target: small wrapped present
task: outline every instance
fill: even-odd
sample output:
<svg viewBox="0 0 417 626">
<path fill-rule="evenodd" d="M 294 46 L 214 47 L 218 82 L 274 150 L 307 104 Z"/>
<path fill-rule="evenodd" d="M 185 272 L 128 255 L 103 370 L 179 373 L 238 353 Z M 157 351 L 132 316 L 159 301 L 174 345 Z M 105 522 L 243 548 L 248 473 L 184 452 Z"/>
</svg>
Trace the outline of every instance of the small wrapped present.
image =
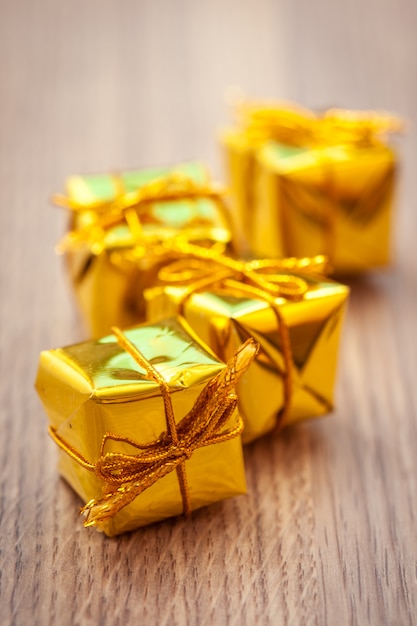
<svg viewBox="0 0 417 626">
<path fill-rule="evenodd" d="M 337 274 L 359 273 L 375 267 L 384 266 L 390 261 L 390 227 L 396 171 L 396 157 L 394 151 L 384 140 L 384 135 L 401 130 L 401 121 L 387 114 L 330 110 L 320 117 L 306 110 L 288 106 L 274 106 L 247 105 L 242 107 L 240 128 L 223 133 L 223 143 L 226 153 L 227 167 L 235 209 L 242 223 L 253 256 L 274 258 L 290 256 L 301 257 L 325 254 Z"/>
<path fill-rule="evenodd" d="M 71 210 L 70 232 L 60 244 L 59 250 L 66 253 L 67 264 L 79 306 L 93 336 L 97 337 L 108 333 L 112 325 L 124 327 L 144 321 L 144 303 L 142 295 L 144 288 L 153 284 L 159 268 L 174 257 L 158 253 L 157 243 L 166 239 L 179 238 L 223 251 L 230 245 L 231 237 L 222 190 L 211 183 L 206 169 L 201 165 L 192 163 L 180 165 L 175 168 L 125 172 L 115 175 L 77 176 L 69 178 L 67 182 L 68 197 L 55 196 L 54 202 Z M 147 247 L 151 241 L 155 244 L 151 250 Z"/>
<path fill-rule="evenodd" d="M 248 372 L 243 376 L 238 386 L 239 411 L 246 425 L 241 439 L 246 443 L 274 429 L 329 412 L 333 406 L 333 395 L 340 334 L 349 291 L 347 287 L 322 277 L 325 258 L 239 261 L 190 245 L 182 251 L 190 255 L 160 270 L 160 279 L 166 284 L 146 291 L 148 318 L 154 321 L 168 314 L 179 314 L 184 317 L 200 338 L 208 344 L 219 357 L 225 360 L 249 337 L 253 337 L 260 345 L 258 356 Z"/>
<path fill-rule="evenodd" d="M 198 340 L 185 321 L 170 319 L 161 324 L 137 326 L 124 332 L 114 327 L 113 335 L 60 349 L 46 351 L 41 354 L 36 387 L 50 421 L 50 434 L 60 448 L 60 473 L 87 504 L 82 510 L 86 514 L 85 526 L 93 526 L 111 536 L 172 516 L 245 492 L 245 483 L 240 436 L 243 424 L 235 410 L 237 402 L 234 387 L 256 353 L 257 345 L 252 341 L 236 352 L 226 366 Z"/>
</svg>

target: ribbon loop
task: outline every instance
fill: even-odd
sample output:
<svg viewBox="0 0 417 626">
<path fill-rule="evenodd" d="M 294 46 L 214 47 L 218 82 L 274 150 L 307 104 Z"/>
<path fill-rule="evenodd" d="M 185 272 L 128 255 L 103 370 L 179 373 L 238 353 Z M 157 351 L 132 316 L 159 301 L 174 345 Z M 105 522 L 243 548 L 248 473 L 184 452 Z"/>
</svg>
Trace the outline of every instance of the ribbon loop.
<svg viewBox="0 0 417 626">
<path fill-rule="evenodd" d="M 170 284 L 179 284 L 183 285 L 187 284 L 191 284 L 199 280 L 207 278 L 209 274 L 213 275 L 213 272 L 208 272 L 207 260 L 195 258 L 179 259 L 164 267 L 162 267 L 158 274 L 159 279 Z"/>
<path fill-rule="evenodd" d="M 309 288 L 302 274 L 313 274 L 315 270 L 321 272 L 325 269 L 326 259 L 321 255 L 311 259 L 303 259 L 297 264 L 297 259 L 238 261 L 212 249 L 208 249 L 185 242 L 175 243 L 167 242 L 166 247 L 181 254 L 183 257 L 161 268 L 157 276 L 161 282 L 170 285 L 188 286 L 192 290 L 198 290 L 202 287 L 218 284 L 230 279 L 266 292 L 270 297 L 294 300 L 300 300 Z"/>
</svg>

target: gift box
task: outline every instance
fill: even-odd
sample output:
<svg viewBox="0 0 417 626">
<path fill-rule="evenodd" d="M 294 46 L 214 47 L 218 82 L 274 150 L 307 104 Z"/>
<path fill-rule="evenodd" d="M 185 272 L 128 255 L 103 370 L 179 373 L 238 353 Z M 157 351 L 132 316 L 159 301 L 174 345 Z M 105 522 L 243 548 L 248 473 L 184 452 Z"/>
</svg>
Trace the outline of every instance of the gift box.
<svg viewBox="0 0 417 626">
<path fill-rule="evenodd" d="M 143 170 L 91 176 L 73 176 L 67 182 L 68 197 L 54 196 L 55 203 L 65 207 L 71 211 L 69 233 L 58 247 L 61 252 L 65 252 L 68 270 L 78 303 L 92 336 L 98 337 L 108 333 L 111 326 L 116 325 L 123 328 L 144 321 L 144 303 L 142 295 L 144 288 L 153 284 L 158 270 L 170 257 L 158 253 L 157 243 L 166 239 L 178 238 L 225 251 L 230 244 L 231 236 L 222 191 L 211 183 L 206 168 L 196 163 L 187 163 L 173 168 Z"/>
<path fill-rule="evenodd" d="M 240 435 L 243 425 L 237 412 L 234 387 L 256 352 L 256 343 L 249 342 L 225 365 L 198 339 L 185 321 L 171 319 L 159 324 L 146 324 L 124 331 L 114 328 L 114 334 L 95 340 L 41 353 L 36 387 L 50 421 L 50 433 L 60 449 L 60 473 L 87 504 L 82 510 L 86 516 L 85 525 L 93 526 L 111 536 L 169 517 L 189 512 L 204 505 L 246 492 Z"/>
<path fill-rule="evenodd" d="M 156 320 L 168 314 L 178 314 L 184 317 L 201 339 L 207 343 L 220 358 L 226 359 L 249 337 L 253 337 L 261 346 L 254 363 L 238 384 L 238 406 L 245 425 L 242 439 L 245 444 L 272 430 L 330 412 L 332 408 L 340 334 L 349 291 L 347 287 L 319 275 L 325 262 L 324 258 L 272 260 L 242 262 L 189 246 L 190 257 L 162 269 L 159 276 L 166 284 L 146 291 L 148 319 Z"/>
<path fill-rule="evenodd" d="M 314 256 L 320 254 L 327 255 L 336 274 L 352 274 L 387 265 L 390 260 L 390 239 L 393 198 L 397 167 L 397 157 L 384 138 L 390 132 L 398 132 L 401 128 L 400 120 L 386 114 L 331 110 L 320 116 L 291 106 L 281 107 L 248 105 L 241 110 L 240 127 L 223 133 L 223 142 L 234 207 L 242 224 L 249 246 L 249 253 L 257 257 Z"/>
</svg>

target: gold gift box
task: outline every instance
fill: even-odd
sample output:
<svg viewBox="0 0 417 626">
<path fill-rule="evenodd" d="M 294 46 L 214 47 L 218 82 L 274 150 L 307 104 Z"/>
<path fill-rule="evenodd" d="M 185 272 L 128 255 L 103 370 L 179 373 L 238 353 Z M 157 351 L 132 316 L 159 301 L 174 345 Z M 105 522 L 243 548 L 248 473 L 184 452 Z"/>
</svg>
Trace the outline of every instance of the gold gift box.
<svg viewBox="0 0 417 626">
<path fill-rule="evenodd" d="M 67 197 L 55 196 L 56 203 L 71 209 L 70 232 L 59 247 L 66 253 L 67 266 L 78 303 L 92 336 L 97 337 L 107 334 L 113 324 L 123 328 L 144 321 L 143 289 L 153 284 L 158 270 L 172 256 L 158 254 L 155 246 L 149 250 L 149 242 L 177 238 L 181 238 L 206 246 L 213 246 L 222 251 L 230 245 L 231 237 L 227 215 L 220 191 L 212 184 L 206 168 L 199 163 L 187 163 L 171 168 L 152 169 L 91 176 L 72 176 L 67 181 Z"/>
<path fill-rule="evenodd" d="M 212 259 L 208 262 L 205 280 L 203 266 L 197 270 L 199 276 L 195 284 L 175 285 L 180 273 L 173 263 L 173 282 L 169 284 L 169 267 L 163 270 L 167 277 L 167 284 L 147 290 L 145 294 L 148 319 L 155 321 L 166 315 L 180 314 L 221 359 L 225 360 L 249 337 L 253 337 L 260 345 L 258 356 L 237 386 L 239 412 L 245 424 L 242 440 L 247 443 L 274 429 L 328 413 L 332 409 L 340 335 L 350 288 L 315 274 L 314 269 L 322 259 L 289 259 L 276 262 L 280 276 L 262 273 L 256 278 L 256 266 L 267 268 L 269 263 L 260 261 L 239 262 L 222 258 L 229 267 L 237 267 L 227 276 L 216 281 L 217 263 Z M 265 281 L 270 281 L 272 294 L 281 282 L 284 290 L 288 284 L 288 295 L 280 298 L 270 294 Z M 291 287 L 294 282 L 296 290 L 302 286 L 298 296 L 291 297 Z M 190 261 L 184 260 L 184 271 Z"/>
<path fill-rule="evenodd" d="M 385 133 L 398 131 L 401 127 L 399 120 L 393 117 L 362 112 L 330 111 L 321 117 L 297 108 L 259 108 L 255 106 L 244 114 L 245 120 L 241 127 L 224 133 L 222 141 L 226 157 L 226 164 L 235 210 L 241 223 L 252 255 L 259 258 L 296 257 L 327 255 L 336 274 L 352 274 L 387 265 L 390 261 L 390 238 L 393 202 L 397 165 L 394 150 L 382 139 Z"/>
<path fill-rule="evenodd" d="M 120 456 L 140 454 L 149 452 L 150 442 L 167 443 L 167 421 L 164 415 L 165 400 L 160 386 L 126 349 L 117 336 L 110 335 L 103 338 L 41 353 L 36 387 L 50 421 L 51 434 L 60 446 L 60 473 L 86 503 L 103 496 L 103 482 L 98 470 L 103 467 L 103 453 L 110 464 Z M 168 385 L 176 428 L 184 430 L 184 418 L 193 408 L 200 393 L 226 372 L 230 386 L 230 370 L 196 336 L 185 321 L 170 319 L 161 324 L 144 324 L 125 331 L 122 337 L 136 347 Z M 222 411 L 226 403 L 235 402 L 225 423 L 214 437 L 220 443 L 206 441 L 190 455 L 185 449 L 186 443 L 179 442 L 168 461 L 172 465 L 178 455 L 185 454 L 183 464 L 187 485 L 190 510 L 245 492 L 245 480 L 239 429 L 240 418 L 235 410 L 236 398 L 230 391 L 222 397 L 217 387 L 210 391 L 209 401 Z M 94 525 L 111 536 L 184 512 L 184 503 L 177 473 L 169 471 L 120 510 Z M 104 452 L 100 446 L 105 435 L 107 439 Z M 238 366 L 234 363 L 231 373 L 235 377 Z M 118 467 L 112 474 L 127 471 Z M 163 455 L 158 449 L 155 454 L 157 459 Z"/>
</svg>

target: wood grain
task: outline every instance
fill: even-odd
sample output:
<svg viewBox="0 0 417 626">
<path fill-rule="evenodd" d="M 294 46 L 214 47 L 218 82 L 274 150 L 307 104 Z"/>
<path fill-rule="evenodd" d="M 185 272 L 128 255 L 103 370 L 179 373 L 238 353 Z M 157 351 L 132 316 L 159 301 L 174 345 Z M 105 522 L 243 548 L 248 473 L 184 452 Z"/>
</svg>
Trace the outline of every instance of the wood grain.
<svg viewBox="0 0 417 626">
<path fill-rule="evenodd" d="M 324 0 L 190 1 L 41 1 L 4 0 L 0 1 L 0 233 L 1 459 L 0 620 L 2 624 L 147 624 L 170 625 L 195 624 L 417 624 L 416 454 L 417 364 L 417 263 L 415 259 L 417 159 L 414 127 L 417 116 L 416 4 L 411 0 Z M 66 174 L 169 163 L 195 157 L 206 161 L 220 176 L 221 164 L 214 134 L 228 116 L 223 94 L 234 83 L 252 95 L 286 97 L 310 106 L 331 105 L 393 109 L 410 120 L 409 133 L 398 145 L 404 162 L 395 232 L 397 260 L 391 271 L 352 283 L 352 297 L 341 354 L 337 409 L 331 418 L 300 426 L 276 438 L 266 438 L 245 449 L 249 495 L 197 511 L 190 520 L 171 520 L 112 541 L 83 528 L 77 514 L 79 500 L 56 474 L 56 451 L 46 435 L 46 420 L 33 389 L 39 350 L 79 341 L 84 337 L 54 245 L 66 226 L 63 214 L 47 205 L 50 193 L 61 190 Z"/>
</svg>

